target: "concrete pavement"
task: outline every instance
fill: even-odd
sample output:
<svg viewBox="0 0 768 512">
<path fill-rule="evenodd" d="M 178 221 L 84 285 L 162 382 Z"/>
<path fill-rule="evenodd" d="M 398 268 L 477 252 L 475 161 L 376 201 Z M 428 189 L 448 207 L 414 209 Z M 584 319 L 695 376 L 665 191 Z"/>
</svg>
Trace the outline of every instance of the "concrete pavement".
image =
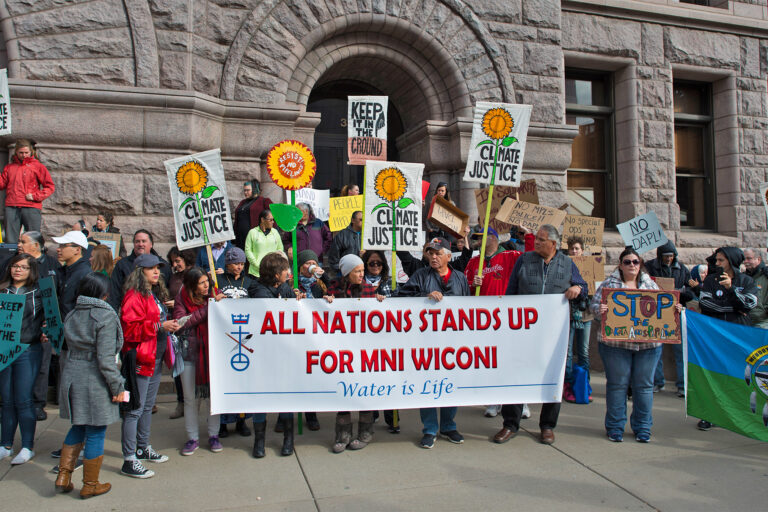
<svg viewBox="0 0 768 512">
<path fill-rule="evenodd" d="M 110 494 L 84 501 L 77 498 L 83 472 L 74 473 L 75 492 L 55 496 L 51 468 L 58 462 L 48 452 L 60 446 L 69 424 L 58 417 L 55 407 L 48 407 L 49 420 L 38 423 L 35 458 L 24 466 L 10 467 L 10 459 L 0 460 L 0 489 L 3 511 L 140 510 L 376 511 L 541 510 L 551 511 L 610 510 L 711 511 L 765 509 L 764 489 L 768 480 L 768 445 L 718 428 L 705 432 L 696 430 L 696 419 L 684 417 L 683 402 L 670 390 L 655 395 L 653 436 L 650 445 L 635 442 L 628 425 L 624 443 L 610 443 L 604 435 L 604 376 L 593 375 L 595 401 L 589 405 L 563 404 L 554 446 L 538 444 L 538 406 L 532 406 L 533 418 L 524 421 L 520 435 L 501 446 L 488 441 L 501 426 L 501 418 L 484 418 L 482 407 L 459 408 L 457 423 L 467 442 L 456 446 L 440 438 L 431 451 L 416 447 L 421 435 L 418 411 L 402 411 L 402 434 L 388 434 L 379 419 L 374 442 L 362 451 L 332 455 L 333 413 L 320 414 L 321 430 L 297 436 L 296 453 L 289 458 L 278 455 L 283 435 L 272 432 L 276 415 L 268 416 L 267 457 L 259 460 L 251 458 L 252 439 L 235 434 L 223 440 L 225 450 L 217 455 L 208 451 L 205 439 L 195 455 L 183 458 L 178 452 L 185 440 L 183 420 L 167 418 L 175 403 L 175 395 L 161 395 L 160 412 L 154 416 L 152 442 L 157 450 L 170 456 L 168 463 L 148 465 L 157 475 L 149 480 L 136 480 L 120 475 L 119 423 L 108 428 L 102 479 L 114 484 Z"/>
</svg>

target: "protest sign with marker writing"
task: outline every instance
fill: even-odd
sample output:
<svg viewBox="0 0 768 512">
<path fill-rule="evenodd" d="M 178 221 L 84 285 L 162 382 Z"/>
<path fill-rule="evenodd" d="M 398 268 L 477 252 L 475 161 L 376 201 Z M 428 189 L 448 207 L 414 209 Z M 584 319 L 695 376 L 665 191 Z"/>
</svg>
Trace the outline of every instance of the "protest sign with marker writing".
<svg viewBox="0 0 768 512">
<path fill-rule="evenodd" d="M 543 225 L 548 224 L 552 225 L 559 229 L 566 215 L 565 211 L 554 208 L 519 201 L 510 198 L 505 200 L 496 218 L 502 220 L 508 224 L 523 225 L 534 233 Z"/>
<path fill-rule="evenodd" d="M 605 219 L 601 218 L 568 214 L 565 216 L 562 235 L 562 247 L 567 249 L 567 242 L 570 237 L 581 237 L 584 241 L 583 251 L 588 254 L 595 253 L 600 253 L 602 250 L 602 243 Z"/>
<path fill-rule="evenodd" d="M 636 217 L 629 221 L 617 225 L 617 228 L 627 246 L 631 246 L 640 254 L 666 244 L 668 240 L 659 222 L 655 212 L 650 211 L 645 214 Z"/>
</svg>

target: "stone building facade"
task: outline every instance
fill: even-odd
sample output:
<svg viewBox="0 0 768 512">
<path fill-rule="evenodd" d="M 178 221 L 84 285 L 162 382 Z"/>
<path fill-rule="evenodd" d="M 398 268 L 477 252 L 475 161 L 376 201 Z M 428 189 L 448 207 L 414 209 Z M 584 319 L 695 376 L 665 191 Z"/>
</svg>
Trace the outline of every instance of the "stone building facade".
<svg viewBox="0 0 768 512">
<path fill-rule="evenodd" d="M 599 186 L 596 193 L 610 225 L 653 209 L 688 262 L 699 261 L 718 245 L 766 246 L 766 217 L 757 186 L 768 178 L 768 10 L 765 0 L 709 1 L 710 7 L 666 0 L 6 0 L 0 3 L 1 65 L 9 70 L 15 136 L 34 138 L 58 188 L 44 206 L 44 229 L 51 234 L 84 215 L 90 219 L 106 204 L 125 233 L 146 226 L 166 245 L 173 241 L 168 185 L 161 161 L 170 157 L 221 146 L 232 200 L 240 198 L 240 182 L 254 176 L 260 177 L 267 195 L 279 197 L 264 170 L 267 149 L 284 138 L 295 138 L 315 147 L 322 172 L 329 176 L 349 171 L 332 151 L 338 137 L 338 100 L 351 91 L 387 94 L 399 120 L 390 133 L 398 159 L 425 163 L 430 181 L 448 181 L 460 206 L 474 214 L 474 184 L 462 183 L 475 101 L 494 100 L 534 105 L 523 176 L 536 178 L 543 205 L 571 204 L 581 191 L 572 180 L 575 143 L 590 145 L 591 118 L 599 118 Z M 570 98 L 568 87 L 586 83 L 606 101 L 579 103 L 579 93 Z M 686 99 L 690 90 L 705 108 L 692 113 L 677 107 L 676 96 Z M 617 234 L 606 233 L 610 258 L 622 245 Z M 693 157 L 685 159 L 677 145 L 700 144 Z M 680 186 L 688 187 L 681 221 Z M 681 163 L 697 162 L 693 171 Z M 692 222 L 693 211 L 704 220 Z M 587 182 L 595 178 L 582 169 Z"/>
</svg>

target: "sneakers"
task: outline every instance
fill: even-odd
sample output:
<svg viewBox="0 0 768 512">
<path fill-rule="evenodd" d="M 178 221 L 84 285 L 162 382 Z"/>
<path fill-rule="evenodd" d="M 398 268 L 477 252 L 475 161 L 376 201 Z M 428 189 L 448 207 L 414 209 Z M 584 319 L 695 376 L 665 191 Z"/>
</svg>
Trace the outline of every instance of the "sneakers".
<svg viewBox="0 0 768 512">
<path fill-rule="evenodd" d="M 700 420 L 697 425 L 698 430 L 706 431 L 710 430 L 712 428 L 712 424 L 709 422 L 704 420 Z"/>
<path fill-rule="evenodd" d="M 199 442 L 196 440 L 188 440 L 185 444 L 181 451 L 181 455 L 186 456 L 192 455 L 199 447 Z"/>
<path fill-rule="evenodd" d="M 484 413 L 484 416 L 489 418 L 496 417 L 500 411 L 501 407 L 500 405 L 489 405 L 486 409 Z"/>
<path fill-rule="evenodd" d="M 576 398 L 573 392 L 572 387 L 570 383 L 565 383 L 563 389 L 563 397 L 562 395 L 563 400 L 569 403 L 576 403 Z"/>
<path fill-rule="evenodd" d="M 531 413 L 528 404 L 524 404 L 523 407 L 522 413 L 522 417 L 523 419 L 527 419 L 531 417 Z"/>
<path fill-rule="evenodd" d="M 400 426 L 388 425 L 387 427 L 387 431 L 391 434 L 399 434 L 400 432 Z"/>
<path fill-rule="evenodd" d="M 47 420 L 47 412 L 43 409 L 45 408 L 36 408 L 36 421 L 43 421 Z"/>
<path fill-rule="evenodd" d="M 50 456 L 53 458 L 60 458 L 61 456 L 61 449 L 57 449 L 50 452 Z"/>
<path fill-rule="evenodd" d="M 434 447 L 435 441 L 435 437 L 437 436 L 430 434 L 424 434 L 420 442 L 420 446 L 425 449 L 430 449 Z"/>
<path fill-rule="evenodd" d="M 683 388 L 678 388 L 677 391 L 677 397 L 680 398 L 684 398 L 685 396 L 685 389 Z"/>
<path fill-rule="evenodd" d="M 663 385 L 654 385 L 653 388 L 653 393 L 658 393 L 663 390 Z"/>
<path fill-rule="evenodd" d="M 83 468 L 83 458 L 78 458 L 75 464 L 73 471 L 76 471 Z M 59 465 L 57 465 L 52 468 L 51 472 L 55 474 L 59 474 Z"/>
<path fill-rule="evenodd" d="M 223 446 L 220 441 L 218 436 L 213 436 L 208 439 L 209 447 L 210 451 L 216 453 L 223 451 Z"/>
<path fill-rule="evenodd" d="M 641 433 L 637 433 L 635 436 L 636 441 L 642 443 L 649 443 L 650 441 L 650 434 L 648 433 L 643 432 Z"/>
<path fill-rule="evenodd" d="M 22 448 L 13 460 L 12 458 L 11 465 L 20 465 L 25 463 L 32 459 L 35 455 L 34 451 L 30 450 L 27 448 Z"/>
<path fill-rule="evenodd" d="M 441 436 L 447 438 L 451 443 L 458 444 L 462 444 L 464 441 L 464 437 L 456 430 L 452 430 L 454 431 L 440 432 Z"/>
<path fill-rule="evenodd" d="M 12 454 L 11 448 L 7 448 L 3 446 L 0 446 L 0 460 L 1 460 L 8 457 Z"/>
<path fill-rule="evenodd" d="M 607 435 L 610 441 L 618 443 L 623 442 L 623 433 L 621 432 L 609 432 Z"/>
<path fill-rule="evenodd" d="M 154 476 L 154 472 L 145 468 L 139 460 L 125 460 L 120 472 L 124 475 L 135 478 L 144 479 L 150 478 Z"/>
<path fill-rule="evenodd" d="M 169 460 L 168 456 L 160 454 L 153 450 L 151 446 L 146 447 L 148 448 L 141 448 L 137 449 L 136 454 L 136 458 L 140 461 L 144 461 L 156 463 L 163 463 Z"/>
</svg>

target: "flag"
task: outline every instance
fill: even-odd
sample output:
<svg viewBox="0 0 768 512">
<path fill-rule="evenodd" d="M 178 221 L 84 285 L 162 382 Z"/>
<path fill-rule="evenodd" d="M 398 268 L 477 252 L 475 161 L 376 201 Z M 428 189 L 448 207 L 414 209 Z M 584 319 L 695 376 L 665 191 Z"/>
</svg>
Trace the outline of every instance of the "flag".
<svg viewBox="0 0 768 512">
<path fill-rule="evenodd" d="M 715 319 L 686 310 L 683 323 L 684 353 L 686 372 L 686 387 L 687 413 L 748 437 L 768 442 L 768 331 Z"/>
</svg>

